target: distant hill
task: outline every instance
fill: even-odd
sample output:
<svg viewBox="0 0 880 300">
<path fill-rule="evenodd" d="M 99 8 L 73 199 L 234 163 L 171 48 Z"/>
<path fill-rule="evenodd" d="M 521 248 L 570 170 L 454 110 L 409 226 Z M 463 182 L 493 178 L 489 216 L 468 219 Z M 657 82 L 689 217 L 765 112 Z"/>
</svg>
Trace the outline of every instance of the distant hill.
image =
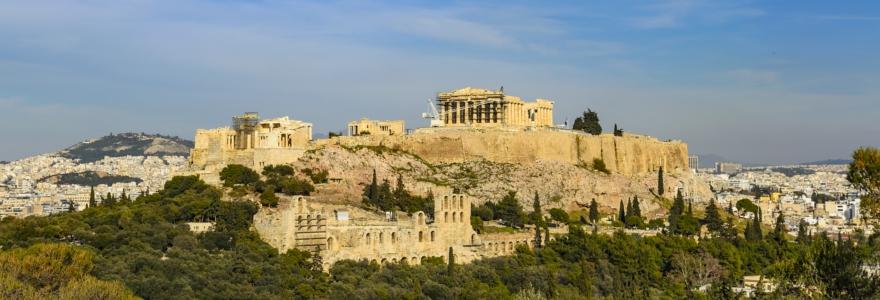
<svg viewBox="0 0 880 300">
<path fill-rule="evenodd" d="M 134 182 L 139 183 L 143 181 L 142 179 L 133 177 L 108 174 L 104 172 L 84 171 L 85 172 L 59 174 L 39 179 L 38 182 L 46 182 L 58 185 L 69 185 L 96 186 L 102 184 L 111 185 L 115 183 L 123 183 Z"/>
<path fill-rule="evenodd" d="M 175 137 L 156 134 L 132 133 L 123 133 L 119 134 L 113 134 L 93 140 L 84 141 L 60 151 L 61 156 L 77 160 L 82 163 L 94 162 L 103 159 L 104 157 L 137 156 L 153 156 L 176 155 L 187 156 L 194 143 L 191 141 Z"/>
<path fill-rule="evenodd" d="M 802 165 L 835 165 L 850 164 L 852 161 L 852 159 L 827 159 L 829 160 L 825 160 L 810 162 L 802 163 Z"/>
</svg>

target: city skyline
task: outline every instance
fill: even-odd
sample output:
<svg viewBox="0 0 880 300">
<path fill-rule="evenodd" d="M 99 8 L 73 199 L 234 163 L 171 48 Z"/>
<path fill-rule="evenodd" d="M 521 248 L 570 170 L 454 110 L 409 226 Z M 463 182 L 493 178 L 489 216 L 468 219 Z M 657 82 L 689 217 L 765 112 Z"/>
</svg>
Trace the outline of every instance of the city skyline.
<svg viewBox="0 0 880 300">
<path fill-rule="evenodd" d="M 688 142 L 691 154 L 718 154 L 729 160 L 751 163 L 792 163 L 848 157 L 859 146 L 877 146 L 880 127 L 873 122 L 880 113 L 876 54 L 880 39 L 873 29 L 880 20 L 876 3 L 852 2 L 846 7 L 819 2 L 777 3 L 694 1 L 665 1 L 635 5 L 559 3 L 551 8 L 525 2 L 449 3 L 391 3 L 232 1 L 130 2 L 58 2 L 51 6 L 22 1 L 0 3 L 0 38 L 7 42 L 0 46 L 0 136 L 13 141 L 0 149 L 0 160 L 11 160 L 53 151 L 113 132 L 153 132 L 191 138 L 195 129 L 226 125 L 230 116 L 245 111 L 257 111 L 267 117 L 286 116 L 314 123 L 316 133 L 345 130 L 347 122 L 365 117 L 377 119 L 405 119 L 409 128 L 428 126 L 419 116 L 435 93 L 467 86 L 495 89 L 503 85 L 507 93 L 529 99 L 546 98 L 556 101 L 555 122 L 571 121 L 587 108 L 597 111 L 606 132 L 616 123 L 627 131 Z"/>
</svg>

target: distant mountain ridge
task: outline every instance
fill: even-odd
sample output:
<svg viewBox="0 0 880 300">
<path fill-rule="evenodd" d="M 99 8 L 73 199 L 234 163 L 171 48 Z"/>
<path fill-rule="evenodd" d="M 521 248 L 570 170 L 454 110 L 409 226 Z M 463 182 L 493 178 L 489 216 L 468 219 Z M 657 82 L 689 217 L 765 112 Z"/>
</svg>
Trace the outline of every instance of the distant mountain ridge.
<svg viewBox="0 0 880 300">
<path fill-rule="evenodd" d="M 826 159 L 828 160 L 823 160 L 811 162 L 802 163 L 802 165 L 837 165 L 850 164 L 852 161 L 852 159 Z"/>
<path fill-rule="evenodd" d="M 106 157 L 137 156 L 166 156 L 170 155 L 187 156 L 194 145 L 193 141 L 188 140 L 177 137 L 156 134 L 134 133 L 122 133 L 118 134 L 112 134 L 97 139 L 80 142 L 59 152 L 61 156 L 72 159 L 77 160 L 81 163 L 86 163 L 98 161 Z"/>
</svg>

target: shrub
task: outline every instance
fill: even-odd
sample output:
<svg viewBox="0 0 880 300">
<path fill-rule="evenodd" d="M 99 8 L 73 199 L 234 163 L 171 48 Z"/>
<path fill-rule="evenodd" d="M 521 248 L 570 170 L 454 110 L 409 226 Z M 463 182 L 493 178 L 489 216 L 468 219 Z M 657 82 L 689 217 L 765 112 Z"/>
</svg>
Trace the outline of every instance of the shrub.
<svg viewBox="0 0 880 300">
<path fill-rule="evenodd" d="M 238 185 L 253 185 L 259 181 L 259 175 L 253 170 L 242 165 L 234 164 L 230 164 L 223 169 L 220 173 L 220 178 L 223 182 L 224 186 L 230 187 Z"/>
<path fill-rule="evenodd" d="M 610 172 L 607 168 L 605 164 L 604 160 L 603 160 L 599 158 L 594 158 L 593 160 L 593 164 L 592 166 L 594 170 L 607 174 L 610 174 Z"/>
</svg>

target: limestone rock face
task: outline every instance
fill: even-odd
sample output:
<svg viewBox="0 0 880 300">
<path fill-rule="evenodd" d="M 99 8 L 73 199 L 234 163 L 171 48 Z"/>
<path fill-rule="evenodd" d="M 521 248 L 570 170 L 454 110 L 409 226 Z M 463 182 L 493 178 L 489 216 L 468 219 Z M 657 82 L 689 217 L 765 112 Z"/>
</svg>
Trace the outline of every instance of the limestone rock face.
<svg viewBox="0 0 880 300">
<path fill-rule="evenodd" d="M 495 129 L 469 129 L 425 128 L 405 136 L 371 136 L 343 137 L 320 141 L 316 144 L 335 144 L 351 147 L 367 145 L 399 149 L 416 155 L 431 163 L 450 163 L 483 160 L 502 163 L 531 164 L 542 161 L 554 161 L 577 165 L 589 165 L 597 158 L 602 159 L 610 171 L 627 176 L 637 176 L 656 172 L 661 165 L 667 172 L 687 171 L 687 145 L 679 141 L 660 141 L 654 138 L 638 135 L 628 135 L 617 137 L 610 134 L 595 136 L 568 130 L 538 129 L 531 131 Z"/>
<path fill-rule="evenodd" d="M 539 160 L 528 163 L 497 162 L 483 159 L 454 162 L 434 163 L 415 154 L 382 146 L 359 146 L 349 147 L 331 144 L 321 146 L 305 154 L 294 166 L 301 169 L 314 168 L 328 170 L 331 183 L 319 185 L 315 197 L 318 201 L 337 204 L 355 204 L 360 203 L 364 186 L 370 183 L 374 169 L 379 181 L 387 179 L 393 185 L 398 175 L 402 175 L 407 189 L 415 194 L 426 195 L 429 190 L 437 194 L 450 192 L 454 186 L 471 197 L 476 205 L 486 201 L 498 202 L 508 191 L 517 191 L 519 199 L 525 208 L 529 210 L 535 191 L 540 196 L 545 208 L 558 207 L 571 211 L 580 209 L 594 198 L 600 205 L 600 210 L 606 213 L 615 212 L 621 200 L 626 201 L 636 195 L 642 200 L 642 211 L 649 216 L 659 215 L 667 209 L 669 204 L 655 201 L 657 174 L 644 172 L 635 175 L 607 174 L 595 171 L 586 166 L 579 166 L 568 162 L 552 160 Z M 711 194 L 707 185 L 697 180 L 688 171 L 674 170 L 665 174 L 666 197 L 671 198 L 678 187 L 684 187 L 685 193 L 697 199 L 708 199 Z"/>
</svg>

